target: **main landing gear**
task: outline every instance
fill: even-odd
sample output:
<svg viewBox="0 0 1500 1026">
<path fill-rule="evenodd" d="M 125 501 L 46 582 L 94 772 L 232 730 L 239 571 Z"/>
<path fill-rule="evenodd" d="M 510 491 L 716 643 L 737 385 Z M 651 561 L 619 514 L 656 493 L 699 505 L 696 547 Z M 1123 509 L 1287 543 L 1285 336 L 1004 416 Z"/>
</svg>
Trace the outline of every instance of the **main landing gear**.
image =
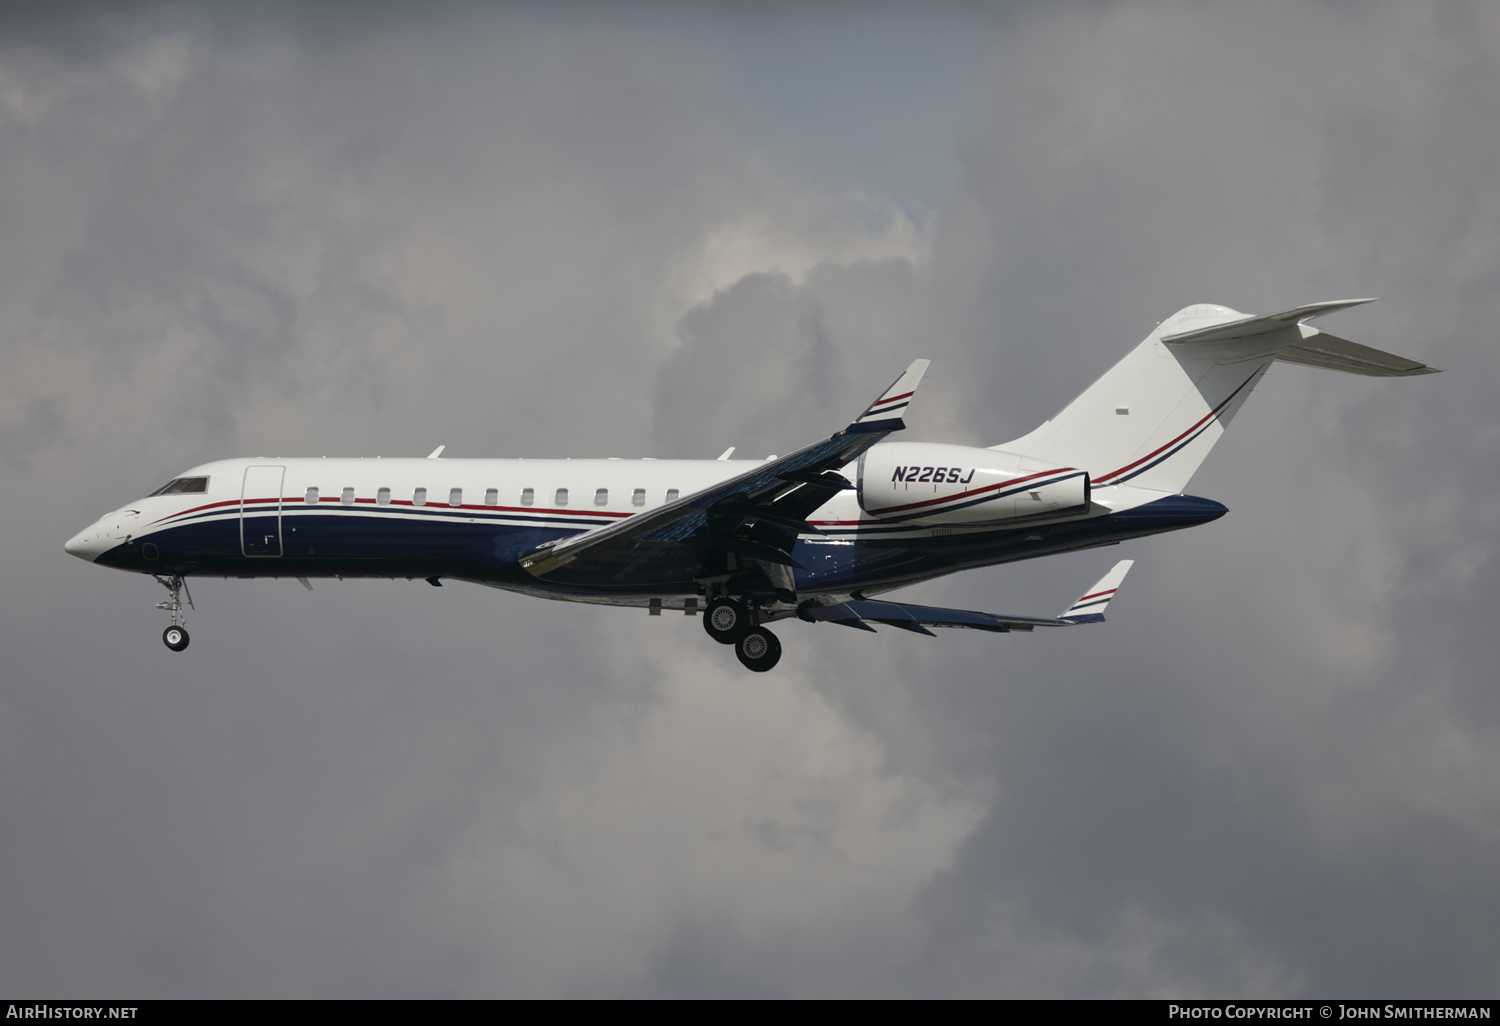
<svg viewBox="0 0 1500 1026">
<path fill-rule="evenodd" d="M 182 596 L 186 595 L 188 608 L 195 608 L 184 578 L 180 576 L 165 577 L 161 575 L 154 575 L 155 579 L 170 592 L 168 600 L 156 604 L 156 608 L 168 611 L 172 622 L 164 631 L 162 637 L 167 648 L 174 652 L 181 652 L 189 646 L 190 638 L 183 624 L 183 605 Z"/>
<path fill-rule="evenodd" d="M 744 666 L 754 672 L 767 672 L 779 662 L 782 650 L 779 640 L 767 628 L 755 625 L 745 605 L 736 599 L 721 596 L 710 601 L 703 614 L 703 627 L 712 639 L 722 644 L 734 645 L 737 658 Z"/>
</svg>

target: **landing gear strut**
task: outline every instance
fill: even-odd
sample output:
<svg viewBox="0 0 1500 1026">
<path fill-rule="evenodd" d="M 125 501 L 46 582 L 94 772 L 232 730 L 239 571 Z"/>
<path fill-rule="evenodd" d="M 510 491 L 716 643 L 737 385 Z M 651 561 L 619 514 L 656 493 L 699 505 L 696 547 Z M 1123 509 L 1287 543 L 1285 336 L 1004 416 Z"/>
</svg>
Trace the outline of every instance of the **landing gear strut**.
<svg viewBox="0 0 1500 1026">
<path fill-rule="evenodd" d="M 169 597 L 167 601 L 157 603 L 156 608 L 170 612 L 171 624 L 163 631 L 163 641 L 171 651 L 179 652 L 187 648 L 191 639 L 183 624 L 183 596 L 186 595 L 187 607 L 196 609 L 184 578 L 178 575 L 167 577 L 160 575 L 153 575 L 158 582 L 169 591 Z"/>
<path fill-rule="evenodd" d="M 774 634 L 765 628 L 757 626 L 748 630 L 735 644 L 736 655 L 741 663 L 748 669 L 754 672 L 766 672 L 773 668 L 779 661 L 782 651 L 781 644 Z"/>
</svg>

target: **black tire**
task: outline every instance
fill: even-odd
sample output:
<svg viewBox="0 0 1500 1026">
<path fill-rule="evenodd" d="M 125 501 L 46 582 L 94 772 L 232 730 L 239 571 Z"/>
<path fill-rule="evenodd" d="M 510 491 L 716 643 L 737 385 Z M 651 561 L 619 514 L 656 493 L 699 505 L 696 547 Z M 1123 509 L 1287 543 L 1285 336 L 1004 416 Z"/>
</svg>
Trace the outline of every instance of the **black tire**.
<svg viewBox="0 0 1500 1026">
<path fill-rule="evenodd" d="M 749 630 L 736 644 L 735 649 L 738 659 L 745 667 L 753 672 L 766 672 L 775 667 L 781 658 L 782 650 L 780 643 L 776 636 L 764 627 L 756 627 Z"/>
<path fill-rule="evenodd" d="M 185 628 L 176 624 L 165 629 L 163 633 L 163 641 L 167 648 L 174 652 L 181 652 L 189 646 L 190 638 Z"/>
<path fill-rule="evenodd" d="M 704 628 L 711 638 L 722 644 L 736 644 L 752 626 L 745 606 L 734 598 L 718 597 L 709 602 L 702 616 Z"/>
</svg>

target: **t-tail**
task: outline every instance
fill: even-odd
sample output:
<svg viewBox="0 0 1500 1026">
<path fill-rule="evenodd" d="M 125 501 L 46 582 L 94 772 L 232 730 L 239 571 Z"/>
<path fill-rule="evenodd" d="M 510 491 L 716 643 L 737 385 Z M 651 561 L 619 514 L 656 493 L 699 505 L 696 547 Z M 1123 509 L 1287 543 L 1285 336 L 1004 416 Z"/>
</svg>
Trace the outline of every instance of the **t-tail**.
<svg viewBox="0 0 1500 1026">
<path fill-rule="evenodd" d="M 1410 376 L 1434 373 L 1436 368 L 1345 340 L 1307 325 L 1310 319 L 1374 300 L 1356 299 L 1312 304 L 1269 315 L 1248 316 L 1223 306 L 1203 304 L 1186 307 L 1160 324 L 1147 338 L 1057 415 L 1026 436 L 992 448 L 1087 470 L 1095 489 L 1124 484 L 1169 493 L 1181 492 L 1270 365 L 1276 360 L 1369 376 Z"/>
</svg>

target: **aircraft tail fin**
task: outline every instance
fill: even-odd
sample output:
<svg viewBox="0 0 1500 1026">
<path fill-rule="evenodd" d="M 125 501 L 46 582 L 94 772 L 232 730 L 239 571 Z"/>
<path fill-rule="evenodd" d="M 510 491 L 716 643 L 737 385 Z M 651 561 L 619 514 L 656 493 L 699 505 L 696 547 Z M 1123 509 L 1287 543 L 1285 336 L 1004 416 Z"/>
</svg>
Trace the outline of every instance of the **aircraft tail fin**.
<svg viewBox="0 0 1500 1026">
<path fill-rule="evenodd" d="M 1093 488 L 1125 483 L 1170 493 L 1181 492 L 1270 365 L 1279 361 L 1372 376 L 1411 376 L 1436 372 L 1436 368 L 1345 340 L 1308 326 L 1307 320 L 1373 300 L 1357 299 L 1312 304 L 1262 316 L 1248 316 L 1223 306 L 1200 304 L 1178 311 L 1057 415 L 1026 436 L 992 448 L 1089 470 Z"/>
</svg>

